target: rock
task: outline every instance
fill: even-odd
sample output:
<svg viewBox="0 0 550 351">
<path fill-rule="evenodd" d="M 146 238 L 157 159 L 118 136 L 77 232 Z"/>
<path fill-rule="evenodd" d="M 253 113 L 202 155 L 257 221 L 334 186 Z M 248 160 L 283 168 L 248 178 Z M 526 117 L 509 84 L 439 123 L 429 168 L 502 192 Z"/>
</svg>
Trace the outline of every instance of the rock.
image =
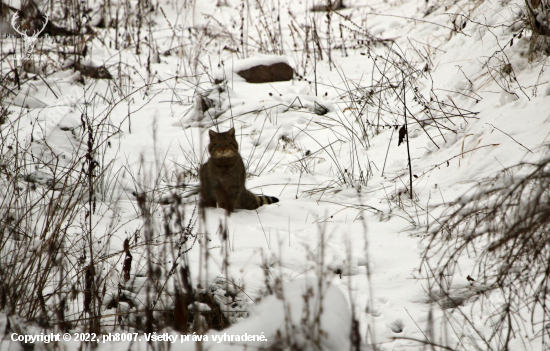
<svg viewBox="0 0 550 351">
<path fill-rule="evenodd" d="M 229 93 L 225 85 L 220 85 L 211 89 L 199 92 L 195 95 L 195 104 L 194 111 L 191 116 L 190 120 L 197 121 L 201 121 L 204 117 L 208 117 L 209 120 L 217 119 L 219 116 L 227 111 L 228 105 L 224 103 L 228 99 Z"/>
<path fill-rule="evenodd" d="M 237 72 L 237 74 L 243 78 L 249 83 L 262 83 L 282 81 L 287 81 L 292 80 L 294 73 L 293 68 L 284 62 L 280 62 L 269 65 L 259 65 L 243 70 Z"/>
<path fill-rule="evenodd" d="M 334 11 L 345 8 L 347 7 L 344 5 L 342 0 L 331 1 L 327 1 L 323 0 L 321 4 L 315 5 L 312 7 L 311 11 L 316 12 L 325 12 Z"/>
<path fill-rule="evenodd" d="M 113 79 L 107 68 L 104 66 L 99 66 L 97 67 L 91 66 L 76 62 L 74 65 L 75 70 L 79 71 L 83 76 L 87 76 L 91 78 L 98 79 Z"/>
</svg>

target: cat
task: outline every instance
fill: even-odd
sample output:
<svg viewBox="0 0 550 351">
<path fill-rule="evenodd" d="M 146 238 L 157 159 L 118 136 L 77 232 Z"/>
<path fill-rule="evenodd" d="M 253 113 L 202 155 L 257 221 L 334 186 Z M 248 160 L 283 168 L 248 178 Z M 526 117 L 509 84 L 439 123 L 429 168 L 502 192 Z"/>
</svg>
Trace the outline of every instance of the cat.
<svg viewBox="0 0 550 351">
<path fill-rule="evenodd" d="M 209 207 L 219 207 L 225 209 L 229 215 L 237 209 L 242 209 L 253 210 L 265 204 L 271 204 L 279 202 L 278 198 L 269 196 L 261 196 L 253 194 L 245 188 L 245 181 L 246 175 L 243 161 L 238 151 L 238 145 L 235 135 L 235 129 L 231 128 L 228 132 L 219 133 L 209 130 L 210 142 L 208 146 L 208 150 L 210 157 L 208 161 L 200 166 L 200 199 L 199 204 L 200 208 Z"/>
</svg>

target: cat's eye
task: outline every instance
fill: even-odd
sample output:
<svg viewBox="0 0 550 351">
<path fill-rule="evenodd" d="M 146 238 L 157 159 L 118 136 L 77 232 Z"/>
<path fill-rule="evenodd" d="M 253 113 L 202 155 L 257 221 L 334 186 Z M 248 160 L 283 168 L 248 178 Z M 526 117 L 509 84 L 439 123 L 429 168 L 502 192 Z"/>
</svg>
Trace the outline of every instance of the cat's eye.
<svg viewBox="0 0 550 351">
<path fill-rule="evenodd" d="M 227 141 L 226 146 L 229 146 L 229 142 L 228 143 Z"/>
<path fill-rule="evenodd" d="M 217 144 L 215 145 L 219 147 L 221 145 L 219 143 L 215 143 Z"/>
</svg>

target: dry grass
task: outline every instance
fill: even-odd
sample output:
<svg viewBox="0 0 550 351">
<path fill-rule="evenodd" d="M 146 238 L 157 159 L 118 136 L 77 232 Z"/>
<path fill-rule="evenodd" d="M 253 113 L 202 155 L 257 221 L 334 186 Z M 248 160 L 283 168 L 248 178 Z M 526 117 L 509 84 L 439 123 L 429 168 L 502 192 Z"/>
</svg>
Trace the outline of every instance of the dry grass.
<svg viewBox="0 0 550 351">
<path fill-rule="evenodd" d="M 546 157 L 538 163 L 523 163 L 503 170 L 497 176 L 481 181 L 470 193 L 449 206 L 443 216 L 429 228 L 430 235 L 424 257 L 423 267 L 431 279 L 431 288 L 447 296 L 451 295 L 452 278 L 460 269 L 463 258 L 468 257 L 475 261 L 475 269 L 476 285 L 488 294 L 492 291 L 500 292 L 505 299 L 491 317 L 492 333 L 488 336 L 480 335 L 482 347 L 492 350 L 507 350 L 518 333 L 524 333 L 531 328 L 535 338 L 544 344 L 548 343 L 549 333 L 547 326 L 550 315 L 550 296 L 548 292 L 550 288 L 550 237 L 550 158 Z M 528 320 L 524 320 L 526 311 L 530 314 Z M 474 322 L 465 317 L 473 328 Z"/>
</svg>

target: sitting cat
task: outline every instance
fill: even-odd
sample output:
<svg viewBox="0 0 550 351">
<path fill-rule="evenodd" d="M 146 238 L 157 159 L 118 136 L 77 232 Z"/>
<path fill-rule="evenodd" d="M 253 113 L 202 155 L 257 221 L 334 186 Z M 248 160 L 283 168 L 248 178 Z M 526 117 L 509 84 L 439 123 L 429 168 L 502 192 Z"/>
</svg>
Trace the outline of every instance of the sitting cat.
<svg viewBox="0 0 550 351">
<path fill-rule="evenodd" d="M 217 133 L 211 130 L 209 132 L 210 142 L 208 148 L 210 159 L 200 167 L 200 207 L 218 207 L 223 208 L 230 214 L 236 209 L 242 209 L 253 210 L 265 204 L 270 204 L 280 202 L 276 197 L 254 195 L 245 188 L 245 169 L 243 161 L 238 151 L 238 145 L 235 135 L 235 129 L 231 128 L 229 131 L 222 133 Z"/>
</svg>

